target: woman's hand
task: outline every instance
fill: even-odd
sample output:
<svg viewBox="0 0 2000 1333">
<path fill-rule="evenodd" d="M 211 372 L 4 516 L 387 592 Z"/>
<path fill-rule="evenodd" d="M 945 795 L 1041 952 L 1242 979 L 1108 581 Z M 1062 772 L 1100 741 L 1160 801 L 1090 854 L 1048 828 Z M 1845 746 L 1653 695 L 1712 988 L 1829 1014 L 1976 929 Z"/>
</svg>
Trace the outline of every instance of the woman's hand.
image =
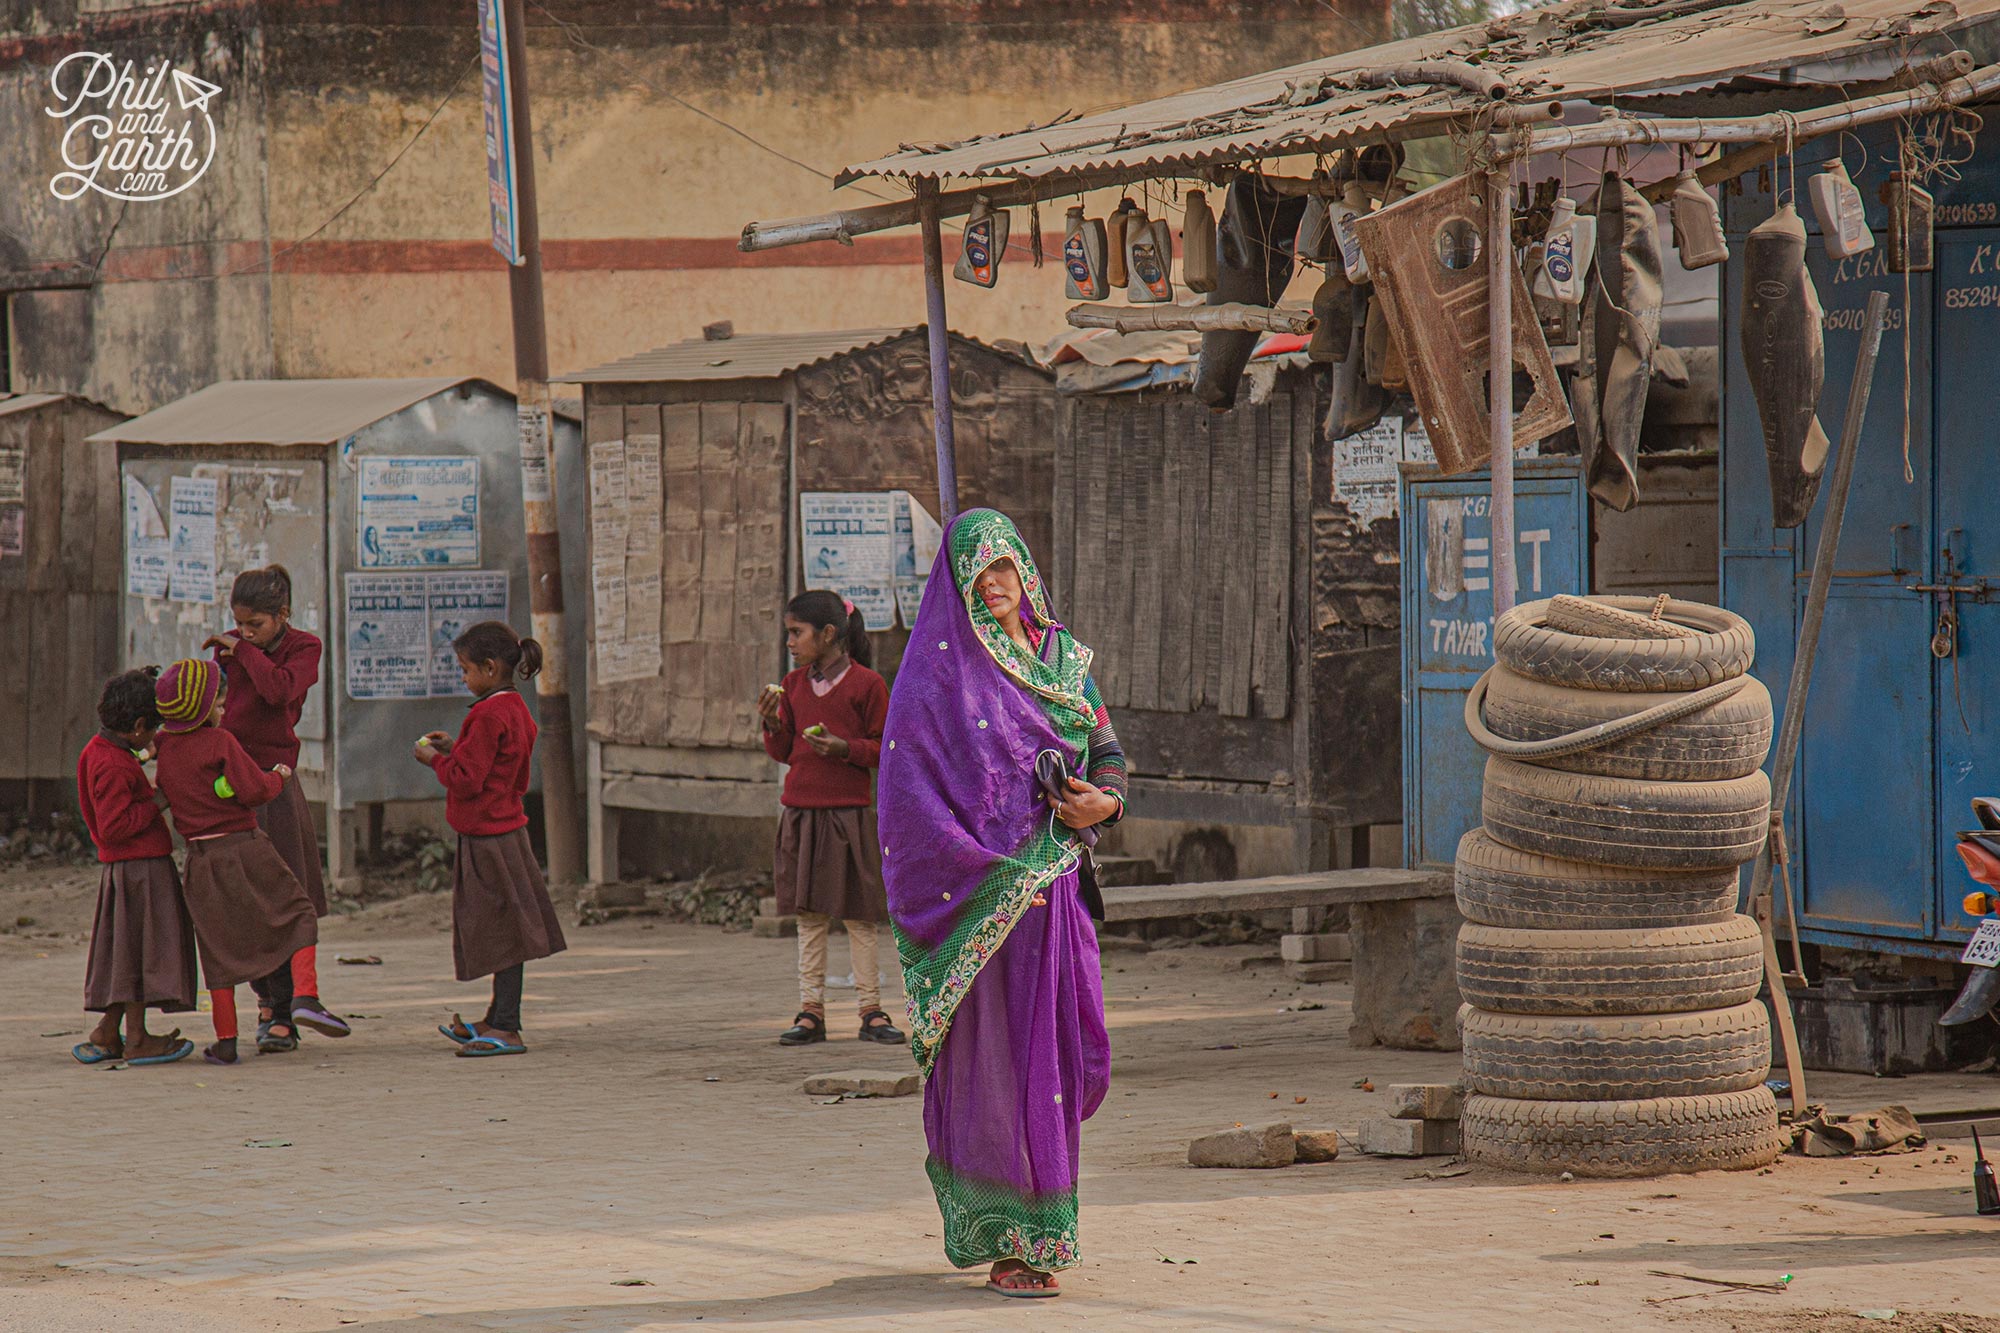
<svg viewBox="0 0 2000 1333">
<path fill-rule="evenodd" d="M 273 766 L 270 772 L 284 780 L 289 780 L 293 775 L 294 770 L 288 765 L 280 763 Z"/>
<path fill-rule="evenodd" d="M 775 733 L 781 722 L 784 693 L 782 687 L 774 685 L 766 685 L 761 692 L 757 701 L 756 707 L 764 728 Z"/>
<path fill-rule="evenodd" d="M 1053 795 L 1046 798 L 1062 823 L 1073 829 L 1090 828 L 1115 816 L 1119 809 L 1118 799 L 1113 795 L 1079 778 L 1073 777 L 1067 779 L 1067 795 L 1059 802 Z"/>
<path fill-rule="evenodd" d="M 815 733 L 810 730 L 804 733 L 804 738 L 817 754 L 843 760 L 849 757 L 850 749 L 848 741 L 828 732 Z"/>
</svg>

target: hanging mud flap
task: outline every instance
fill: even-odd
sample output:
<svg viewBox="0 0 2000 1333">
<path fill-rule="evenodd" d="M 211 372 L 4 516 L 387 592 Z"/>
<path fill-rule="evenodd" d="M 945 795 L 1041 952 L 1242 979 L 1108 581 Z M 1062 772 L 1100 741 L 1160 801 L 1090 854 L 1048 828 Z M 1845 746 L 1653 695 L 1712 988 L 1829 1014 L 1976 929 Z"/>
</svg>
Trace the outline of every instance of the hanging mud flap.
<svg viewBox="0 0 2000 1333">
<path fill-rule="evenodd" d="M 1788 203 L 1750 233 L 1744 247 L 1744 282 L 1741 350 L 1763 430 L 1775 523 L 1780 528 L 1796 527 L 1807 518 L 1825 471 L 1830 446 L 1815 413 L 1824 378 L 1822 311 L 1805 263 L 1806 231 L 1794 208 Z"/>
<path fill-rule="evenodd" d="M 1598 195 L 1597 258 L 1598 281 L 1594 293 L 1594 384 L 1597 419 L 1592 448 L 1584 457 L 1590 493 L 1616 511 L 1630 510 L 1639 498 L 1636 458 L 1659 332 L 1663 288 L 1661 251 L 1654 209 L 1626 179 L 1607 172 Z"/>
<path fill-rule="evenodd" d="M 1352 294 L 1346 356 L 1332 367 L 1332 390 L 1325 426 L 1328 440 L 1337 440 L 1373 428 L 1387 409 L 1391 397 L 1380 385 L 1367 379 L 1363 345 L 1372 301 L 1368 296 L 1369 288 L 1349 288 Z"/>
<path fill-rule="evenodd" d="M 1216 287 L 1207 297 L 1210 305 L 1238 302 L 1260 306 L 1273 306 L 1291 280 L 1294 264 L 1292 249 L 1306 200 L 1300 196 L 1281 197 L 1253 176 L 1239 175 L 1228 188 L 1219 235 L 1219 268 Z M 1234 405 L 1239 381 L 1262 335 L 1248 330 L 1203 333 L 1193 392 L 1197 400 L 1218 411 Z"/>
<path fill-rule="evenodd" d="M 1487 401 L 1488 257 L 1484 243 L 1485 181 L 1462 175 L 1357 219 L 1355 225 L 1393 341 L 1400 348 L 1411 391 L 1425 422 L 1441 470 L 1448 475 L 1479 468 L 1490 455 Z M 1568 426 L 1570 417 L 1523 281 L 1511 254 L 1501 257 L 1513 287 L 1514 382 L 1524 373 L 1531 389 L 1524 403 L 1518 390 L 1514 442 L 1518 448 Z"/>
</svg>

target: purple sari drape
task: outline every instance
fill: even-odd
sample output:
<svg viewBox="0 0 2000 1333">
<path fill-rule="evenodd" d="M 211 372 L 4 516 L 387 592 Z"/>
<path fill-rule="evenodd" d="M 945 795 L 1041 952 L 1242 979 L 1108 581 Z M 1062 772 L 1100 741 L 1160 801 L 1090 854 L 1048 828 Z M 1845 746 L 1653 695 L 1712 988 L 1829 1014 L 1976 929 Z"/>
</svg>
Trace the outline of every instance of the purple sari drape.
<svg viewBox="0 0 2000 1333">
<path fill-rule="evenodd" d="M 1074 767 L 1086 749 L 1094 712 L 1083 698 L 1091 655 L 1050 618 L 1040 577 L 1012 522 L 991 510 L 972 510 L 955 520 L 942 543 L 891 699 L 879 788 L 884 875 L 910 1002 L 913 1053 L 926 1073 L 927 1169 L 940 1202 L 948 1258 L 961 1267 L 1014 1257 L 1046 1271 L 1076 1264 L 1078 1130 L 1106 1095 L 1109 1065 L 1094 928 L 1077 894 L 1078 840 L 1052 817 L 1035 780 L 1036 754 L 1054 748 Z M 970 589 L 980 572 L 1001 558 L 1015 561 L 1031 614 L 1047 630 L 1040 654 L 1028 654 L 1010 641 Z"/>
</svg>

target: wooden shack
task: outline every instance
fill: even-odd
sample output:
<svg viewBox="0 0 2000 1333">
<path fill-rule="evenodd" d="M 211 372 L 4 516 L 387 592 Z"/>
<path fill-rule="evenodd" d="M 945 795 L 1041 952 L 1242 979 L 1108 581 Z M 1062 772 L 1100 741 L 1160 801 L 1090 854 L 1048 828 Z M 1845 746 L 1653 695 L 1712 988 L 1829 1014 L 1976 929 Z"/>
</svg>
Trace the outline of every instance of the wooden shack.
<svg viewBox="0 0 2000 1333">
<path fill-rule="evenodd" d="M 125 418 L 82 398 L 59 394 L 0 395 L 0 627 L 23 657 L 0 675 L 0 807 L 27 810 L 32 816 L 73 802 L 76 755 L 98 726 L 95 709 L 103 682 L 119 665 L 118 599 L 121 587 L 120 504 L 115 450 L 85 444 L 86 437 Z"/>
<path fill-rule="evenodd" d="M 1127 381 L 1139 388 L 1062 393 L 1056 436 L 1057 509 L 1051 571 L 1073 629 L 1097 651 L 1097 676 L 1131 764 L 1134 816 L 1172 826 L 1121 830 L 1119 849 L 1157 860 L 1179 879 L 1203 879 L 1297 870 L 1394 863 L 1394 829 L 1369 830 L 1401 822 L 1398 527 L 1394 515 L 1358 516 L 1334 497 L 1332 449 L 1319 425 L 1327 403 L 1303 357 L 1289 357 L 1257 369 L 1236 408 L 1218 414 L 1192 399 L 1186 374 L 1156 360 Z M 1256 864 L 1237 864 L 1247 829 L 1289 830 L 1291 847 L 1265 845 Z M 1120 378 L 1097 371 L 1087 383 Z"/>
<path fill-rule="evenodd" d="M 647 868 L 693 869 L 767 847 L 782 774 L 762 751 L 753 704 L 760 689 L 787 670 L 781 625 L 784 602 L 808 584 L 798 536 L 802 493 L 904 491 L 934 515 L 938 508 L 925 330 L 920 327 L 788 334 L 742 334 L 684 341 L 562 378 L 583 385 L 590 470 L 590 704 L 588 718 L 589 867 L 594 884 L 620 877 L 622 812 L 709 817 L 677 823 L 676 837 L 628 841 L 624 856 L 648 858 Z M 960 503 L 1007 511 L 1039 551 L 1050 544 L 1055 404 L 1049 377 L 1022 348 L 982 343 L 953 334 L 951 356 Z M 892 675 L 908 633 L 900 626 L 873 627 L 878 669 Z M 722 848 L 713 839 L 731 817 L 756 822 Z"/>
</svg>

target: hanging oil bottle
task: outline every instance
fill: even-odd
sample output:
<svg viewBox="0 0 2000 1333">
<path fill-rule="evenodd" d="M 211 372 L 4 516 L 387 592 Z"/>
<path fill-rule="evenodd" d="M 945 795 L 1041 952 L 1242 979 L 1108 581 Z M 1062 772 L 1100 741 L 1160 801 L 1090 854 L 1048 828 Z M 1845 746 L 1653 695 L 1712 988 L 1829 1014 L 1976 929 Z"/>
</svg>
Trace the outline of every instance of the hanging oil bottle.
<svg viewBox="0 0 2000 1333">
<path fill-rule="evenodd" d="M 1206 202 L 1203 191 L 1195 190 L 1187 194 L 1182 229 L 1182 277 L 1184 285 L 1192 292 L 1204 294 L 1216 290 L 1218 279 L 1216 219 Z"/>
<path fill-rule="evenodd" d="M 1331 207 L 1331 219 L 1341 258 L 1349 280 L 1357 284 L 1370 282 L 1368 264 L 1354 224 L 1356 219 L 1369 213 L 1368 197 L 1359 181 L 1349 181 L 1340 201 Z"/>
<path fill-rule="evenodd" d="M 1107 262 L 1106 269 L 1107 282 L 1111 288 L 1124 288 L 1128 282 L 1127 259 L 1128 232 L 1135 215 L 1142 216 L 1133 200 L 1127 197 L 1121 199 L 1116 209 L 1105 221 Z"/>
<path fill-rule="evenodd" d="M 1138 304 L 1172 302 L 1174 294 L 1171 273 L 1173 251 L 1171 225 L 1164 219 L 1151 219 L 1142 211 L 1136 211 L 1127 225 L 1127 299 Z"/>
<path fill-rule="evenodd" d="M 1312 181 L 1313 191 L 1308 197 L 1296 236 L 1295 255 L 1300 260 L 1322 263 L 1343 261 L 1334 230 L 1329 197 L 1333 188 L 1330 178 L 1324 170 L 1313 172 Z"/>
<path fill-rule="evenodd" d="M 1834 258 L 1845 258 L 1873 248 L 1875 241 L 1866 220 L 1865 209 L 1859 190 L 1853 184 L 1842 162 L 1837 159 L 1825 162 L 1821 171 L 1810 180 L 1809 191 L 1815 213 L 1820 225 L 1827 253 Z"/>
<path fill-rule="evenodd" d="M 1067 294 L 1071 299 L 1102 300 L 1110 293 L 1106 270 L 1106 238 L 1104 221 L 1086 218 L 1080 205 L 1067 209 L 1063 255 Z"/>
<path fill-rule="evenodd" d="M 1542 244 L 1542 262 L 1535 272 L 1531 288 L 1535 296 L 1573 306 L 1580 304 L 1586 289 L 1587 276 L 1594 258 L 1597 236 L 1597 221 L 1594 217 L 1578 215 L 1576 202 L 1564 195 L 1555 199 L 1551 209 L 1551 219 Z"/>
<path fill-rule="evenodd" d="M 1888 214 L 1887 266 L 1891 272 L 1929 272 L 1935 267 L 1934 234 L 1935 207 L 1933 197 L 1904 171 L 1891 172 L 1880 194 Z"/>
<path fill-rule="evenodd" d="M 1006 210 L 993 210 L 984 195 L 976 197 L 964 229 L 962 251 L 953 271 L 954 278 L 986 289 L 995 286 L 1008 239 L 1009 219 Z"/>
<path fill-rule="evenodd" d="M 1691 271 L 1724 262 L 1729 258 L 1729 251 L 1716 202 L 1693 171 L 1684 171 L 1678 176 L 1671 200 L 1671 215 L 1673 235 L 1683 268 Z"/>
</svg>

